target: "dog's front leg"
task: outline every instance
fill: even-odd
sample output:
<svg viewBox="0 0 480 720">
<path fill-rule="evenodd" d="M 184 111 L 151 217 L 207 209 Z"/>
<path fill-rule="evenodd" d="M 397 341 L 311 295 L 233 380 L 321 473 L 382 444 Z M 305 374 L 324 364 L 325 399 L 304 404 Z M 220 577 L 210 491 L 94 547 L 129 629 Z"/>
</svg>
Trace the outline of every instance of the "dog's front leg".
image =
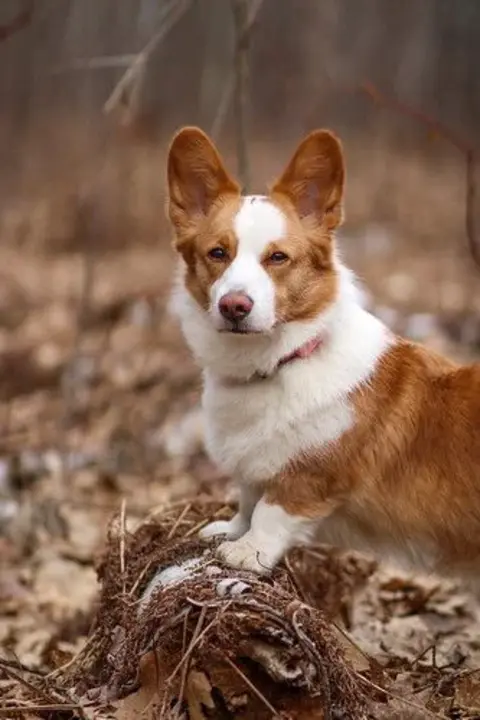
<svg viewBox="0 0 480 720">
<path fill-rule="evenodd" d="M 216 521 L 209 524 L 202 529 L 199 534 L 202 539 L 208 539 L 215 536 L 224 535 L 230 540 L 237 540 L 243 536 L 249 530 L 255 507 L 261 496 L 261 489 L 253 484 L 242 484 L 240 487 L 240 496 L 238 512 L 228 521 Z"/>
<path fill-rule="evenodd" d="M 266 485 L 264 494 L 256 505 L 251 520 L 250 529 L 237 540 L 224 542 L 218 547 L 217 552 L 226 563 L 234 567 L 246 569 L 259 573 L 269 573 L 291 548 L 311 544 L 315 539 L 323 520 L 330 516 L 338 507 L 341 502 L 339 497 L 333 495 L 331 486 L 317 473 L 297 472 L 285 472 L 273 479 Z"/>
<path fill-rule="evenodd" d="M 281 505 L 271 503 L 265 495 L 257 504 L 253 513 L 250 528 L 239 540 L 223 542 L 218 548 L 217 553 L 230 566 L 256 572 L 261 574 L 270 572 L 289 550 L 293 547 L 312 543 L 319 523 L 319 518 L 305 517 L 290 514 Z"/>
</svg>

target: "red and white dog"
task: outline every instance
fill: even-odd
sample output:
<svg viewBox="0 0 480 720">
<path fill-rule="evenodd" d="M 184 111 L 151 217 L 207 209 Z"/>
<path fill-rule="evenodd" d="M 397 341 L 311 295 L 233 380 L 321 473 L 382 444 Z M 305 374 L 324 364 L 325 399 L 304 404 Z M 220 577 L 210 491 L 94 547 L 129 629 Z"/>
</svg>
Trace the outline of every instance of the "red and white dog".
<svg viewBox="0 0 480 720">
<path fill-rule="evenodd" d="M 215 522 L 203 529 L 203 537 L 226 536 L 217 551 L 231 566 L 267 573 L 292 546 L 319 541 L 401 559 L 422 570 L 458 575 L 474 581 L 480 570 L 480 365 L 462 368 L 424 348 L 395 336 L 377 319 L 363 309 L 350 272 L 340 263 L 333 234 L 341 221 L 345 171 L 342 147 L 330 131 L 313 131 L 302 142 L 268 195 L 243 196 L 210 139 L 200 129 L 185 127 L 173 138 L 168 157 L 169 216 L 175 230 L 175 247 L 182 259 L 173 302 L 187 341 L 203 371 L 207 447 L 214 461 L 237 482 L 240 492 L 239 512 L 228 522 Z"/>
</svg>

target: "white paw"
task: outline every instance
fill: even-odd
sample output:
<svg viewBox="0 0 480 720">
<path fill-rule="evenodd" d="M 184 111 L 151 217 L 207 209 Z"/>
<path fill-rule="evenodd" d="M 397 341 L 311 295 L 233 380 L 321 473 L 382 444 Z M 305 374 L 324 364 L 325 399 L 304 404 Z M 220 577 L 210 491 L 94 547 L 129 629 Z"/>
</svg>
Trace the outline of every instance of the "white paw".
<svg viewBox="0 0 480 720">
<path fill-rule="evenodd" d="M 232 540 L 235 540 L 241 537 L 249 528 L 245 520 L 236 514 L 230 521 L 216 521 L 209 524 L 202 529 L 199 533 L 200 538 L 204 539 L 208 539 L 216 536 L 223 535 Z"/>
<path fill-rule="evenodd" d="M 249 570 L 259 574 L 264 574 L 270 572 L 274 565 L 260 549 L 250 542 L 249 538 L 245 537 L 238 540 L 222 542 L 217 549 L 217 555 L 229 566 L 240 569 Z"/>
</svg>

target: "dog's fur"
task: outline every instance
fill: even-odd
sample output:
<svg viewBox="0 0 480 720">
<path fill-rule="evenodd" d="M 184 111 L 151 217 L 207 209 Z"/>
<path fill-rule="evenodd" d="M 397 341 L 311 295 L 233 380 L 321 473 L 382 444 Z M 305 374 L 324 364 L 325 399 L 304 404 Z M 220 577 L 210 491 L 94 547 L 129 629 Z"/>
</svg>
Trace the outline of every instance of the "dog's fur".
<svg viewBox="0 0 480 720">
<path fill-rule="evenodd" d="M 209 139 L 198 128 L 184 128 L 173 138 L 168 159 L 169 215 L 175 231 L 175 246 L 181 257 L 173 303 L 186 339 L 203 370 L 207 444 L 211 457 L 239 484 L 240 509 L 231 521 L 211 523 L 202 536 L 227 535 L 217 552 L 231 565 L 265 573 L 293 546 L 318 541 L 364 550 L 406 561 L 423 570 L 458 575 L 474 581 L 480 566 L 480 366 L 460 367 L 422 347 L 395 336 L 361 306 L 353 279 L 338 257 L 333 233 L 341 221 L 344 186 L 344 161 L 340 142 L 328 131 L 315 131 L 305 138 L 268 196 L 243 196 Z M 250 297 L 254 304 L 250 314 L 236 323 L 220 313 L 220 299 L 233 292 Z"/>
</svg>

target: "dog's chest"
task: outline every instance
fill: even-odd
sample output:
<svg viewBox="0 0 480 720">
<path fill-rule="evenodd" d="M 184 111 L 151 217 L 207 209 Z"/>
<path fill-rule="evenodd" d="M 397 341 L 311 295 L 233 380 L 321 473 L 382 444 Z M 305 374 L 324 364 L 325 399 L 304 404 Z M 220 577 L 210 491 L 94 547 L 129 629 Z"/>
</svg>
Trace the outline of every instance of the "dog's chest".
<svg viewBox="0 0 480 720">
<path fill-rule="evenodd" d="M 206 442 L 209 453 L 223 471 L 240 480 L 250 482 L 267 480 L 275 475 L 290 461 L 301 454 L 313 450 L 317 452 L 336 440 L 352 426 L 353 412 L 347 400 L 340 398 L 327 401 L 321 387 L 295 381 L 291 374 L 286 373 L 275 378 L 236 386 L 224 386 L 206 377 L 203 400 L 206 417 Z"/>
</svg>

